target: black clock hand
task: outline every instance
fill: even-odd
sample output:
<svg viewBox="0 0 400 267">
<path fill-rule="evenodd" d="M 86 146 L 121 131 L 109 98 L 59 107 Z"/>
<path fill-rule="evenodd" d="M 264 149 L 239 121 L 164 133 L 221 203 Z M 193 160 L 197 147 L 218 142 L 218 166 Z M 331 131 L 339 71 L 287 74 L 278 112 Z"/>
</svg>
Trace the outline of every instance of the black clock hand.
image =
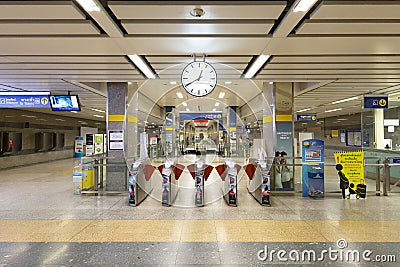
<svg viewBox="0 0 400 267">
<path fill-rule="evenodd" d="M 193 83 L 200 80 L 202 78 L 201 74 L 202 75 L 203 70 L 201 70 L 201 71 L 198 78 L 192 81 L 185 85 L 188 86 Z"/>
</svg>

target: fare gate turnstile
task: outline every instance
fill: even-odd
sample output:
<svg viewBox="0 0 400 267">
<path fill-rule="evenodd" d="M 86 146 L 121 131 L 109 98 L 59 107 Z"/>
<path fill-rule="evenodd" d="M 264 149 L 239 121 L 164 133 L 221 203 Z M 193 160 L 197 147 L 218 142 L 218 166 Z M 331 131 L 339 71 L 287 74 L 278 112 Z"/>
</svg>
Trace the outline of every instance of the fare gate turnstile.
<svg viewBox="0 0 400 267">
<path fill-rule="evenodd" d="M 162 189 L 161 198 L 163 206 L 172 206 L 176 199 L 179 191 L 179 178 L 184 170 L 184 166 L 180 164 L 174 164 L 171 161 L 167 160 L 164 164 L 159 166 L 158 168 L 162 177 Z"/>
<path fill-rule="evenodd" d="M 270 170 L 268 162 L 264 160 L 259 160 L 258 162 L 254 162 L 249 164 L 244 167 L 245 171 L 249 178 L 248 187 L 247 185 L 248 191 L 260 204 L 264 206 L 271 206 L 270 197 Z"/>
<path fill-rule="evenodd" d="M 207 180 L 213 169 L 213 167 L 207 164 L 205 164 L 203 160 L 199 159 L 200 160 L 197 160 L 195 164 L 188 165 L 187 168 L 195 181 L 195 206 L 204 206 L 204 184 Z"/>
<path fill-rule="evenodd" d="M 152 185 L 150 179 L 154 171 L 155 167 L 150 164 L 149 160 L 136 160 L 130 167 L 128 174 L 128 178 L 129 196 L 128 201 L 130 206 L 136 206 L 140 204 L 152 191 Z"/>
<path fill-rule="evenodd" d="M 223 194 L 223 196 L 227 204 L 231 206 L 237 206 L 237 176 L 241 168 L 241 166 L 235 163 L 233 160 L 227 159 L 225 164 L 217 165 L 216 169 L 221 178 L 224 182 L 221 189 Z"/>
</svg>

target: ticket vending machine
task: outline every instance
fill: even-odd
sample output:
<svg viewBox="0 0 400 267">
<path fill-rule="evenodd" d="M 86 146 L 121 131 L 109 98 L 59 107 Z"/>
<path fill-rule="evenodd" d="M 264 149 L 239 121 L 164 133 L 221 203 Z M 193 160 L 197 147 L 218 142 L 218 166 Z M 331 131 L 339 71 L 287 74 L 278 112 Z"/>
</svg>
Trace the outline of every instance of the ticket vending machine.
<svg viewBox="0 0 400 267">
<path fill-rule="evenodd" d="M 195 205 L 198 206 L 204 206 L 204 193 L 205 195 L 204 188 L 204 184 L 206 180 L 207 180 L 213 169 L 214 168 L 210 165 L 206 164 L 202 159 L 198 159 L 195 164 L 188 165 L 187 168 L 195 181 Z"/>
<path fill-rule="evenodd" d="M 271 206 L 270 197 L 270 165 L 267 161 L 263 160 L 257 160 L 259 161 L 254 161 L 244 166 L 245 171 L 249 178 L 248 186 L 247 187 L 249 192 L 261 205 L 266 206 Z"/>
<path fill-rule="evenodd" d="M 149 160 L 145 159 L 146 160 L 137 160 L 130 166 L 128 174 L 129 200 L 129 206 L 136 206 L 140 204 L 151 192 L 153 188 L 150 179 L 155 169 L 155 167 L 150 164 Z"/>
<path fill-rule="evenodd" d="M 237 206 L 237 181 L 238 181 L 237 177 L 239 172 L 241 168 L 241 166 L 235 163 L 236 162 L 230 159 L 226 159 L 226 160 L 225 164 L 222 164 L 215 167 L 222 180 L 224 182 L 221 189 L 225 200 L 228 205 L 233 206 Z"/>
<path fill-rule="evenodd" d="M 184 169 L 184 165 L 178 164 L 174 164 L 172 161 L 168 160 L 162 165 L 158 166 L 158 170 L 159 170 L 162 177 L 162 183 L 161 181 L 162 189 L 161 198 L 163 206 L 172 206 L 176 199 L 179 191 L 179 179 Z"/>
</svg>

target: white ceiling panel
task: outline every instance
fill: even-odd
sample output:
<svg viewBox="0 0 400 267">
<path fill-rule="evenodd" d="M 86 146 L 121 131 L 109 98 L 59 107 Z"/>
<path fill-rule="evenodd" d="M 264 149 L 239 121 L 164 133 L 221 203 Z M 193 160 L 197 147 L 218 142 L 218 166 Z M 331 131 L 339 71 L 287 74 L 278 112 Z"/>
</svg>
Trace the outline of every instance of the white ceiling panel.
<svg viewBox="0 0 400 267">
<path fill-rule="evenodd" d="M 83 21 L 56 22 L 58 21 L 48 22 L 36 22 L 32 21 L 28 22 L 24 22 L 0 21 L 0 35 L 63 35 L 96 34 L 100 33 L 98 29 L 92 24 L 88 21 L 81 20 Z"/>
<path fill-rule="evenodd" d="M 390 34 L 400 34 L 400 22 L 389 23 L 391 22 L 382 22 L 378 23 L 373 21 L 369 22 L 359 22 L 359 23 L 339 21 L 335 22 L 326 22 L 309 20 L 304 23 L 296 32 L 296 34 L 321 34 L 325 35 L 334 34 Z"/>
<path fill-rule="evenodd" d="M 342 63 L 340 62 L 332 64 L 332 62 L 322 63 L 297 63 L 268 63 L 265 67 L 265 69 L 333 69 L 331 70 L 340 69 L 400 69 L 400 63 L 372 63 L 368 62 L 350 63 Z"/>
<path fill-rule="evenodd" d="M 66 56 L 61 54 L 54 56 L 31 56 L 27 55 L 15 56 L 7 56 L 3 57 L 5 63 L 10 62 L 20 62 L 41 63 L 126 63 L 129 61 L 123 56 L 105 56 L 101 55 L 91 56 L 74 56 L 76 55 Z"/>
<path fill-rule="evenodd" d="M 236 23 L 213 23 L 203 23 L 199 22 L 195 23 L 186 23 L 172 24 L 167 21 L 161 24 L 159 23 L 131 23 L 122 21 L 123 26 L 127 30 L 129 34 L 192 34 L 201 35 L 224 34 L 245 34 L 243 35 L 252 34 L 267 34 L 273 26 L 273 21 L 269 21 L 269 23 L 263 23 L 265 24 L 257 23 L 252 24 L 250 23 L 246 24 Z"/>
<path fill-rule="evenodd" d="M 51 63 L 46 64 L 40 63 L 37 64 L 33 63 L 18 63 L 8 64 L 4 63 L 0 65 L 0 70 L 6 70 L 4 69 L 15 70 L 29 69 L 32 70 L 39 69 L 62 70 L 96 70 L 113 70 L 117 69 L 119 70 L 123 69 L 128 70 L 132 70 L 134 69 L 133 65 L 128 63 L 124 64 L 119 63 L 113 64 L 102 63 L 96 64 L 91 63 L 85 64 L 74 64 L 76 63 L 71 64 Z"/>
<path fill-rule="evenodd" d="M 312 19 L 398 19 L 400 12 L 400 3 L 392 1 L 361 1 L 358 4 L 357 1 L 324 1 L 316 10 L 311 16 Z"/>
<path fill-rule="evenodd" d="M 0 4 L 0 18 L 4 19 L 14 20 L 29 19 L 84 19 L 85 17 L 75 6 L 72 1 L 6 1 L 2 1 Z"/>
<path fill-rule="evenodd" d="M 195 20 L 212 19 L 277 19 L 284 9 L 286 5 L 286 1 L 264 1 L 260 2 L 244 1 L 231 1 L 234 5 L 230 5 L 227 0 L 224 4 L 218 5 L 217 0 L 215 5 L 200 5 L 200 6 L 205 12 L 204 16 L 199 19 L 190 15 L 190 13 L 197 5 L 185 5 L 177 1 L 173 2 L 169 1 L 162 5 L 148 5 L 144 4 L 138 5 L 133 1 L 109 1 L 109 6 L 115 15 L 120 19 L 191 19 Z"/>
<path fill-rule="evenodd" d="M 354 63 L 361 62 L 359 63 L 381 62 L 387 62 L 400 63 L 400 55 L 367 55 L 369 54 L 363 55 L 343 55 L 319 55 L 313 56 L 309 55 L 301 56 L 297 55 L 287 56 L 275 56 L 269 61 L 275 63 L 279 63 L 283 62 L 292 63 L 321 63 L 338 62 L 345 62 Z"/>
</svg>

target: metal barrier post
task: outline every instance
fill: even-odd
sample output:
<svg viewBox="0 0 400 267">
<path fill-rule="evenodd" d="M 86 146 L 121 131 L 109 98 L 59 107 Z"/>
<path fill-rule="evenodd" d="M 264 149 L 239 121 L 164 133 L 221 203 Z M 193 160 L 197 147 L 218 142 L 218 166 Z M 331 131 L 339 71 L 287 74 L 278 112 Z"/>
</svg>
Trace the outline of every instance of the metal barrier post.
<svg viewBox="0 0 400 267">
<path fill-rule="evenodd" d="M 390 172 L 389 159 L 387 158 L 386 157 L 384 161 L 383 178 L 383 195 L 386 196 L 388 195 L 388 191 L 390 190 Z"/>
<path fill-rule="evenodd" d="M 377 160 L 376 173 L 377 174 L 376 179 L 376 196 L 380 196 L 380 180 L 381 182 L 380 173 L 381 166 L 379 166 L 380 162 L 380 160 Z"/>
<path fill-rule="evenodd" d="M 104 170 L 104 159 L 102 158 L 101 157 L 99 162 L 100 172 L 99 173 L 100 177 L 100 188 L 104 189 L 103 188 L 103 180 L 104 172 L 103 174 Z"/>
<path fill-rule="evenodd" d="M 94 191 L 98 191 L 98 184 L 99 168 L 99 161 L 100 160 L 96 159 L 94 161 Z"/>
</svg>

